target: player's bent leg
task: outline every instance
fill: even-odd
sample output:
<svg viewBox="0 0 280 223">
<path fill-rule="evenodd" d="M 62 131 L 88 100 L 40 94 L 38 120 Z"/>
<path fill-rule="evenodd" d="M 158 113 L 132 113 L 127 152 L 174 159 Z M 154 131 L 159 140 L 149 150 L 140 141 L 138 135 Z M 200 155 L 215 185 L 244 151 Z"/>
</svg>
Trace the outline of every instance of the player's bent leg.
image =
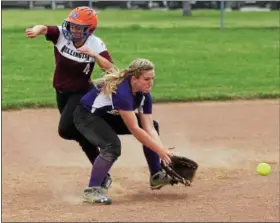
<svg viewBox="0 0 280 223">
<path fill-rule="evenodd" d="M 100 154 L 94 162 L 91 176 L 88 187 L 86 190 L 91 187 L 92 191 L 91 192 L 85 191 L 84 198 L 87 202 L 94 203 L 98 203 L 111 204 L 112 200 L 106 195 L 104 189 L 102 191 L 102 185 L 104 177 L 108 173 L 111 168 L 113 164 L 118 158 L 121 154 L 121 143 L 118 137 L 116 135 L 116 138 L 108 141 L 112 143 L 105 143 L 102 145 L 100 145 Z"/>
<path fill-rule="evenodd" d="M 63 109 L 61 107 L 61 116 L 59 124 L 58 131 L 59 135 L 64 139 L 70 140 L 74 140 L 78 142 L 84 152 L 91 163 L 93 165 L 94 161 L 99 154 L 99 150 L 97 146 L 92 145 L 79 131 L 76 127 L 73 120 L 74 119 L 73 115 L 79 101 L 83 94 L 79 93 L 76 94 L 71 94 L 73 95 L 69 96 L 67 102 L 64 104 Z M 102 183 L 102 190 L 103 188 L 106 192 L 107 191 L 112 183 L 112 179 L 109 173 L 104 179 Z"/>
<path fill-rule="evenodd" d="M 91 164 L 93 164 L 95 160 L 99 154 L 99 149 L 98 147 L 93 145 L 79 132 L 79 135 L 76 140 L 79 144 L 86 155 Z"/>
<path fill-rule="evenodd" d="M 93 164 L 91 175 L 88 186 L 84 192 L 84 201 L 90 203 L 95 204 L 97 203 L 102 204 L 106 204 L 111 203 L 111 199 L 105 194 L 101 187 L 104 182 L 107 175 L 113 164 L 121 154 L 121 144 L 120 140 L 117 135 L 111 127 L 105 122 L 103 118 L 98 116 L 94 116 L 86 111 L 82 106 L 78 106 L 74 114 L 74 122 L 77 128 L 81 133 L 91 144 L 100 147 L 100 154 L 95 160 Z"/>
<path fill-rule="evenodd" d="M 86 155 L 88 159 L 91 162 L 92 166 L 94 162 L 97 157 L 100 153 L 99 149 L 98 147 L 93 145 L 84 137 L 80 134 L 80 136 L 77 140 L 77 141 Z M 105 193 L 106 192 L 109 190 L 109 189 L 112 183 L 112 179 L 109 173 L 107 175 L 102 182 L 101 187 Z"/>
<path fill-rule="evenodd" d="M 71 94 L 68 94 L 67 99 L 68 97 L 67 103 L 64 105 L 59 122 L 58 129 L 58 133 L 63 139 L 70 140 L 76 140 L 79 135 L 79 133 L 75 126 L 73 122 L 74 116 L 73 118 L 73 114 L 80 100 L 83 95 L 82 93 L 75 93 Z"/>
<path fill-rule="evenodd" d="M 85 189 L 84 194 L 84 202 L 95 204 L 111 204 L 112 200 L 106 195 L 104 189 L 102 189 L 102 185 L 104 177 L 108 172 L 121 153 L 120 144 L 116 143 L 118 144 L 109 144 L 106 146 L 101 148 L 101 152 L 100 154 L 95 161 L 93 167 L 91 177 L 89 183 L 88 188 Z"/>
<path fill-rule="evenodd" d="M 150 173 L 151 176 L 157 173 L 162 169 L 160 161 L 160 158 L 156 152 L 155 152 L 143 145 L 143 151 L 147 162 L 149 167 Z M 159 126 L 158 122 L 154 121 L 154 126 L 157 132 L 159 132 Z"/>
<path fill-rule="evenodd" d="M 101 149 L 100 154 L 101 157 L 109 162 L 114 163 L 118 158 L 121 154 L 121 142 L 119 141 L 112 144 L 110 144 L 105 150 Z M 112 179 L 109 173 L 108 172 L 106 176 L 104 179 L 101 184 L 101 188 L 103 189 L 103 192 L 107 192 L 110 187 L 112 183 Z"/>
<path fill-rule="evenodd" d="M 58 129 L 58 133 L 61 138 L 68 140 L 76 140 L 76 138 L 77 130 L 76 130 L 74 125 L 67 122 L 63 122 L 61 118 L 59 124 Z"/>
<path fill-rule="evenodd" d="M 161 164 L 160 158 L 157 153 L 144 146 L 143 145 L 143 150 L 149 167 L 150 173 L 150 187 L 152 190 L 156 190 L 160 189 L 164 186 L 169 185 L 173 185 L 172 179 L 168 176 L 164 170 L 162 169 Z M 154 120 L 153 123 L 156 130 L 159 135 L 159 126 L 158 122 Z"/>
</svg>

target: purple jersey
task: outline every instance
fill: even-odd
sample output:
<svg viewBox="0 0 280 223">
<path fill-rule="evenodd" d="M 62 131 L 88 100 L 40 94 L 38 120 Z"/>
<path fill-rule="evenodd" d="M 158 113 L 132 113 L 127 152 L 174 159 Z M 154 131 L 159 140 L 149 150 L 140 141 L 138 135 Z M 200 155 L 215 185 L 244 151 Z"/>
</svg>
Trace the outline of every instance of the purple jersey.
<svg viewBox="0 0 280 223">
<path fill-rule="evenodd" d="M 78 53 L 76 47 L 74 46 L 72 41 L 68 41 L 64 36 L 62 32 L 61 27 L 57 26 L 47 26 L 47 30 L 46 39 L 53 42 L 54 46 L 55 64 L 56 65 L 55 70 L 53 81 L 53 87 L 62 92 L 68 92 L 83 91 L 88 90 L 91 84 L 91 74 L 93 70 L 95 64 L 95 60 L 87 55 L 82 53 Z M 86 41 L 83 46 L 90 48 L 93 52 L 98 54 L 111 61 L 111 58 L 104 43 L 103 43 L 101 39 L 91 34 Z"/>
<path fill-rule="evenodd" d="M 114 114 L 114 111 L 122 110 L 129 111 L 133 111 L 138 108 L 138 111 L 144 114 L 152 114 L 152 99 L 150 93 L 137 92 L 134 96 L 129 82 L 130 78 L 128 77 L 117 87 L 116 93 L 112 93 L 108 95 L 101 94 L 98 88 L 93 88 L 81 99 L 81 103 L 86 110 L 94 114 L 101 115 L 105 113 L 110 113 Z"/>
</svg>

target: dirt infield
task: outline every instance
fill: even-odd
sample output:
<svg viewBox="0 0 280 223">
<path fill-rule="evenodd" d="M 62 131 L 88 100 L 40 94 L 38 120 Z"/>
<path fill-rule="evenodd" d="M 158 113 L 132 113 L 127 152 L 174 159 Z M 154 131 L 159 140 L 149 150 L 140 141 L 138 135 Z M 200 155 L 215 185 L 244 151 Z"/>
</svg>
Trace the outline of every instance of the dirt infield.
<svg viewBox="0 0 280 223">
<path fill-rule="evenodd" d="M 157 104 L 154 108 L 154 117 L 160 122 L 161 134 L 164 143 L 169 146 L 176 146 L 178 154 L 185 155 L 196 160 L 200 165 L 197 175 L 192 187 L 188 188 L 181 186 L 167 187 L 155 192 L 150 190 L 148 182 L 149 178 L 146 162 L 140 144 L 131 136 L 121 137 L 123 144 L 122 155 L 111 172 L 113 176 L 113 184 L 110 193 L 114 203 L 109 206 L 94 206 L 81 203 L 82 192 L 87 183 L 90 172 L 90 164 L 76 142 L 62 140 L 57 133 L 57 126 L 59 115 L 56 109 L 47 109 L 12 111 L 2 112 L 2 221 L 26 221 L 30 222 L 53 221 L 62 221 L 66 222 L 77 221 L 124 221 L 129 222 L 162 221 L 258 221 L 272 222 L 279 221 L 279 105 L 277 101 L 236 101 L 234 102 L 216 102 L 173 104 Z M 258 176 L 255 171 L 256 165 L 262 161 L 270 163 L 273 170 L 272 174 L 267 177 Z"/>
</svg>

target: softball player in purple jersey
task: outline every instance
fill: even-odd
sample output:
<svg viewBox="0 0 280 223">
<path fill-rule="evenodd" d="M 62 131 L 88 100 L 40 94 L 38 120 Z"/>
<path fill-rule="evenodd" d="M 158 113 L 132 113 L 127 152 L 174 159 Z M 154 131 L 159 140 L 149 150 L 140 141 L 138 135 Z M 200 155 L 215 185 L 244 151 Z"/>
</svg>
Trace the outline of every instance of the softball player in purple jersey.
<svg viewBox="0 0 280 223">
<path fill-rule="evenodd" d="M 144 152 L 150 171 L 150 185 L 151 189 L 159 189 L 163 186 L 174 183 L 172 181 L 161 167 L 160 160 L 170 164 L 170 151 L 162 145 L 159 135 L 158 123 L 153 121 L 152 112 L 152 99 L 150 93 L 154 80 L 154 66 L 148 59 L 137 59 L 130 64 L 129 68 L 122 71 L 117 71 L 106 74 L 104 77 L 96 80 L 96 87 L 83 96 L 74 113 L 74 122 L 77 128 L 85 138 L 94 145 L 100 147 L 100 153 L 93 163 L 92 171 L 88 186 L 84 191 L 84 202 L 96 204 L 111 204 L 111 200 L 103 191 L 101 186 L 104 178 L 114 163 L 121 154 L 121 143 L 118 135 L 127 134 L 133 134 L 143 145 Z M 138 108 L 138 113 L 134 112 Z"/>
<path fill-rule="evenodd" d="M 88 7 L 79 7 L 72 10 L 61 26 L 53 26 L 37 25 L 32 28 L 26 29 L 26 36 L 32 39 L 39 35 L 45 35 L 46 39 L 54 44 L 55 68 L 53 82 L 53 86 L 56 91 L 56 99 L 58 108 L 61 115 L 58 128 L 58 132 L 61 137 L 68 140 L 74 140 L 78 142 L 92 164 L 99 153 L 99 149 L 88 141 L 75 127 L 73 123 L 73 113 L 82 96 L 92 88 L 91 74 L 96 63 L 104 70 L 108 71 L 113 67 L 111 58 L 105 45 L 101 39 L 93 34 L 97 24 L 97 16 L 94 10 Z M 104 180 L 102 186 L 107 190 L 111 182 L 109 174 Z"/>
</svg>

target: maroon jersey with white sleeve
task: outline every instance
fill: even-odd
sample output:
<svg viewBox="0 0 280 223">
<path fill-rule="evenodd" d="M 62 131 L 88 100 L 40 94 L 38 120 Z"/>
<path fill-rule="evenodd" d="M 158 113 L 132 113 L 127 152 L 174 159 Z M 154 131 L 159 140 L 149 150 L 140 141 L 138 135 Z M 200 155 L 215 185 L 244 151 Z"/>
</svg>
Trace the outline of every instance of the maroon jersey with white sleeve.
<svg viewBox="0 0 280 223">
<path fill-rule="evenodd" d="M 53 83 L 54 88 L 61 92 L 68 92 L 87 91 L 92 84 L 91 79 L 91 74 L 94 68 L 95 62 L 94 58 L 82 53 L 78 53 L 77 50 L 72 41 L 68 41 L 63 35 L 62 30 L 60 26 L 47 26 L 47 30 L 46 39 L 53 42 L 54 46 L 55 64 L 56 65 L 54 74 Z M 82 47 L 87 47 L 95 53 L 100 55 L 112 62 L 111 58 L 107 50 L 106 46 L 100 38 L 94 35 L 90 35 Z"/>
</svg>

